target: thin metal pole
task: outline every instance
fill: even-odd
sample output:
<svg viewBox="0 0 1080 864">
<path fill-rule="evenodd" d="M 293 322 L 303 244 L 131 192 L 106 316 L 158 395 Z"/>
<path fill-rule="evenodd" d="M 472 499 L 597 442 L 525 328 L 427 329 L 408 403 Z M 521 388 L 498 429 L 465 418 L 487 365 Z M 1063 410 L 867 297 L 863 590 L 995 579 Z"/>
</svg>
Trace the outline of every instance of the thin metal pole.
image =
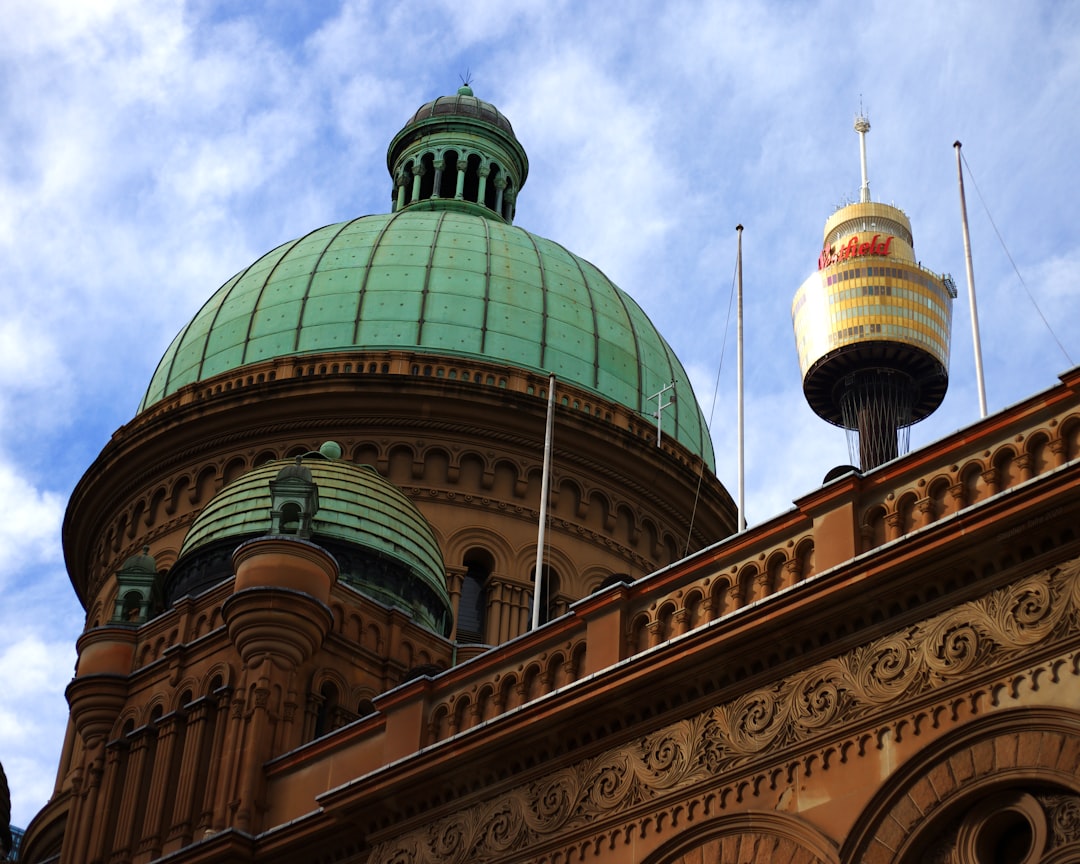
<svg viewBox="0 0 1080 864">
<path fill-rule="evenodd" d="M 743 227 L 740 223 L 736 228 L 738 237 L 737 258 L 737 411 L 738 441 L 738 532 L 746 529 L 745 506 L 745 464 L 744 441 L 744 394 L 743 390 L 744 374 L 743 298 L 742 257 L 742 235 Z"/>
<path fill-rule="evenodd" d="M 987 417 L 987 407 L 981 348 L 981 344 L 975 293 L 972 258 L 961 159 L 961 143 L 958 139 L 954 144 L 956 154 L 966 268 L 976 373 L 981 418 Z"/>
<path fill-rule="evenodd" d="M 550 481 L 552 450 L 554 406 L 555 402 L 555 374 L 550 374 L 549 379 L 549 393 L 546 424 L 539 522 L 534 582 L 534 590 L 531 629 L 537 629 L 540 625 L 545 537 Z"/>
</svg>

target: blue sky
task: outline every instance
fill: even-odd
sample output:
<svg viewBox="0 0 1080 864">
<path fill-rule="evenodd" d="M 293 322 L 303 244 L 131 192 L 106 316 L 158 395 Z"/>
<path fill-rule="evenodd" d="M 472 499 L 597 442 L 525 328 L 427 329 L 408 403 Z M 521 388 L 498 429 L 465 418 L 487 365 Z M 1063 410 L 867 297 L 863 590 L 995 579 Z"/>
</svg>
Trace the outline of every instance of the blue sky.
<svg viewBox="0 0 1080 864">
<path fill-rule="evenodd" d="M 989 407 L 992 412 L 1055 384 L 1057 374 L 1080 361 L 1078 171 L 1075 142 L 1080 139 L 1080 4 L 1053 2 L 725 2 L 306 2 L 119 2 L 76 0 L 8 0 L 0 9 L 0 279 L 5 313 L 0 320 L 0 604 L 0 756 L 13 790 L 13 820 L 24 826 L 50 795 L 67 717 L 63 690 L 72 673 L 82 614 L 64 571 L 59 531 L 67 495 L 115 429 L 130 419 L 169 340 L 219 284 L 270 248 L 322 225 L 390 208 L 385 146 L 420 103 L 455 90 L 468 69 L 476 92 L 508 115 L 531 161 L 515 224 L 560 243 L 593 262 L 638 300 L 684 361 L 711 422 L 721 481 L 736 489 L 734 326 L 727 321 L 738 223 L 745 224 L 747 508 L 751 525 L 784 510 L 848 457 L 844 433 L 815 418 L 803 401 L 790 321 L 790 298 L 816 265 L 824 219 L 859 192 L 858 141 L 851 124 L 861 102 L 870 117 L 869 168 L 872 197 L 902 207 L 911 218 L 917 256 L 927 267 L 954 274 L 962 295 L 955 305 L 950 390 L 939 412 L 911 430 L 913 449 L 978 419 L 953 143 L 960 138 L 972 173 L 966 177 Z"/>
</svg>

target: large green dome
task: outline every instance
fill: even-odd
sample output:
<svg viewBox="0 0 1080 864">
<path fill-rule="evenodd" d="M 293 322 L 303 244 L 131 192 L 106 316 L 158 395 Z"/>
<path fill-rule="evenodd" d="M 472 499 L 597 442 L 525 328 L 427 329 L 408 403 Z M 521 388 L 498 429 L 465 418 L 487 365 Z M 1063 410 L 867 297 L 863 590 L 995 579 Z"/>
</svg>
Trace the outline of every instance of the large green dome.
<svg viewBox="0 0 1080 864">
<path fill-rule="evenodd" d="M 655 410 L 653 394 L 674 380 L 678 399 L 663 413 L 664 431 L 712 465 L 712 447 L 706 424 L 682 364 L 639 306 L 591 264 L 554 243 L 498 219 L 450 209 L 406 208 L 390 214 L 368 216 L 319 229 L 269 252 L 223 285 L 176 337 L 163 356 L 140 406 L 141 411 L 188 385 L 261 361 L 308 353 L 370 349 L 405 349 L 445 356 L 479 358 L 558 377 L 650 418 Z"/>
</svg>

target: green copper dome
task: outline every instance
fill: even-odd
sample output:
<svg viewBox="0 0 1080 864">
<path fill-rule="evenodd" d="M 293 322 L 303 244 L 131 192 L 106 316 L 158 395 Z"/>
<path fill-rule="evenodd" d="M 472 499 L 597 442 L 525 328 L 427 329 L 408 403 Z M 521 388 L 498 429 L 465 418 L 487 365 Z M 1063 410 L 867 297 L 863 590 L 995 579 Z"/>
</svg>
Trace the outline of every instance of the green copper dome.
<svg viewBox="0 0 1080 864">
<path fill-rule="evenodd" d="M 450 604 L 441 552 L 429 524 L 406 496 L 369 466 L 327 459 L 311 453 L 303 462 L 318 490 L 318 509 L 313 518 L 311 540 L 326 547 L 338 559 L 342 581 L 388 605 L 408 607 L 423 623 L 441 632 L 448 632 Z M 177 580 L 202 579 L 202 575 L 188 576 L 186 563 L 199 557 L 200 551 L 228 545 L 228 553 L 244 540 L 270 533 L 271 519 L 271 482 L 294 463 L 291 459 L 263 464 L 222 489 L 196 518 L 184 541 L 174 570 Z"/>
<path fill-rule="evenodd" d="M 368 216 L 322 228 L 271 251 L 223 285 L 173 341 L 160 362 L 139 409 L 143 410 L 187 385 L 261 361 L 307 353 L 369 349 L 405 349 L 445 356 L 484 359 L 544 374 L 549 373 L 650 418 L 656 409 L 652 395 L 674 380 L 678 399 L 663 414 L 664 431 L 712 465 L 712 446 L 706 425 L 682 364 L 639 306 L 594 266 L 555 243 L 499 220 L 462 211 L 405 209 L 391 214 Z"/>
</svg>

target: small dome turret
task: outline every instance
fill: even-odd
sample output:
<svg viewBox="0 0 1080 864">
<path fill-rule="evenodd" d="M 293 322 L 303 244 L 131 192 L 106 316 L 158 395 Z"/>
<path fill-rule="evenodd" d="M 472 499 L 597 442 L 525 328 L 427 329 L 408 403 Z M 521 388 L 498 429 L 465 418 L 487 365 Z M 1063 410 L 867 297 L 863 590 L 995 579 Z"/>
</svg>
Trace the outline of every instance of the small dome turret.
<svg viewBox="0 0 1080 864">
<path fill-rule="evenodd" d="M 309 539 L 331 553 L 340 567 L 339 581 L 384 604 L 408 609 L 420 624 L 446 636 L 451 630 L 451 613 L 442 554 L 429 523 L 401 491 L 368 466 L 327 458 L 321 451 L 306 455 L 299 465 L 294 461 L 272 461 L 252 470 L 221 490 L 194 520 L 166 583 L 166 601 L 171 603 L 182 595 L 198 593 L 232 576 L 232 554 L 245 541 L 279 532 Z M 309 517 L 309 533 L 280 530 L 290 512 L 299 520 Z M 308 487 L 315 497 L 305 505 L 289 497 L 298 490 L 289 486 Z"/>
<path fill-rule="evenodd" d="M 467 83 L 451 96 L 443 96 L 422 105 L 394 138 L 388 150 L 387 165 L 394 180 L 393 209 L 455 209 L 513 222 L 517 191 L 524 185 L 528 172 L 528 159 L 507 118 L 493 105 L 477 98 Z"/>
</svg>

